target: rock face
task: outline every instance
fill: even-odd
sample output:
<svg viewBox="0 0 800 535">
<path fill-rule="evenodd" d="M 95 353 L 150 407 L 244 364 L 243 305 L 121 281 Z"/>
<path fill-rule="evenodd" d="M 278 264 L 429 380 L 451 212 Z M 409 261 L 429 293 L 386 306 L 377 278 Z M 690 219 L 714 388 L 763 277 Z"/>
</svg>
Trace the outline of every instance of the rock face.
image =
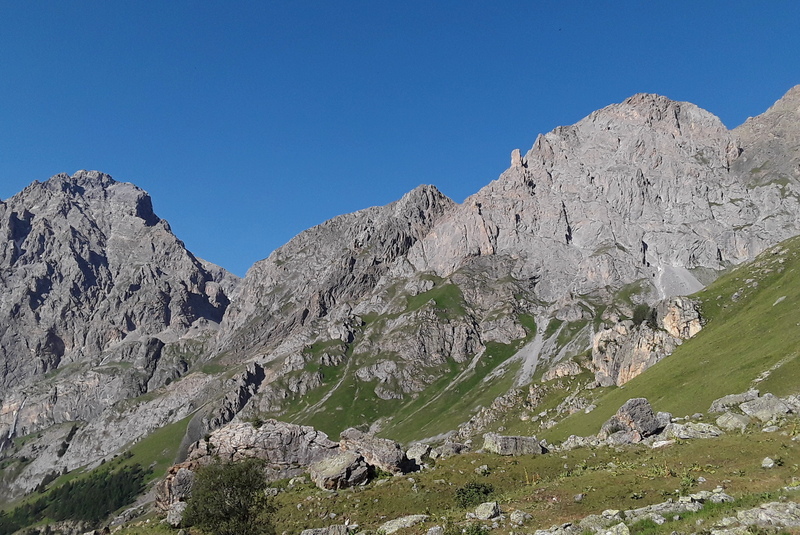
<svg viewBox="0 0 800 535">
<path fill-rule="evenodd" d="M 115 182 L 110 176 L 95 172 L 80 171 L 73 176 L 57 175 L 43 183 L 35 182 L 17 195 L 0 204 L 0 232 L 6 237 L 0 249 L 1 284 L 5 298 L 0 305 L 0 363 L 4 372 L 0 377 L 0 386 L 5 390 L 27 384 L 46 373 L 107 351 L 129 338 L 139 339 L 167 332 L 181 335 L 202 322 L 220 322 L 229 300 L 222 287 L 172 233 L 168 224 L 153 213 L 150 196 L 131 184 Z M 35 355 L 29 359 L 19 355 Z"/>
<path fill-rule="evenodd" d="M 686 297 L 673 297 L 661 302 L 650 312 L 651 318 L 638 324 L 628 320 L 621 321 L 611 328 L 598 332 L 593 341 L 592 354 L 592 364 L 595 369 L 595 379 L 602 386 L 622 385 L 673 352 L 677 346 L 700 331 L 702 327 L 701 317 L 696 303 Z"/>
<path fill-rule="evenodd" d="M 483 449 L 488 452 L 503 455 L 510 455 L 515 456 L 519 455 L 540 454 L 546 452 L 536 437 L 508 436 L 503 436 L 493 433 L 488 433 L 484 435 L 484 442 Z"/>
<path fill-rule="evenodd" d="M 594 360 L 600 384 L 622 384 L 668 354 L 680 341 L 693 336 L 702 325 L 692 302 L 673 297 L 696 291 L 719 270 L 749 259 L 771 244 L 800 232 L 797 176 L 755 184 L 750 182 L 752 152 L 770 126 L 729 131 L 711 114 L 691 104 L 642 93 L 598 111 L 578 123 L 538 137 L 530 151 L 512 153 L 510 169 L 462 204 L 454 203 L 430 186 L 420 187 L 390 205 L 341 216 L 301 234 L 250 269 L 224 319 L 217 347 L 228 359 L 283 363 L 243 408 L 244 414 L 279 414 L 289 401 L 326 385 L 318 366 L 345 366 L 347 373 L 381 400 L 407 399 L 424 391 L 454 364 L 461 369 L 482 356 L 491 341 L 506 344 L 537 335 L 523 326 L 520 316 L 557 317 L 572 323 L 594 315 L 590 302 L 607 302 L 624 287 L 639 281 L 634 306 L 665 301 L 658 309 L 657 329 L 610 323 L 610 332 L 600 333 Z M 559 361 L 587 350 L 588 328 L 568 352 L 554 344 L 544 344 L 521 375 L 532 377 L 531 366 Z M 780 103 L 761 121 L 788 131 L 800 130 L 800 121 L 790 104 Z M 316 355 L 313 348 L 336 341 L 343 343 L 338 351 Z M 780 149 L 790 169 L 792 143 Z M 785 98 L 793 102 L 795 89 Z"/>
</svg>

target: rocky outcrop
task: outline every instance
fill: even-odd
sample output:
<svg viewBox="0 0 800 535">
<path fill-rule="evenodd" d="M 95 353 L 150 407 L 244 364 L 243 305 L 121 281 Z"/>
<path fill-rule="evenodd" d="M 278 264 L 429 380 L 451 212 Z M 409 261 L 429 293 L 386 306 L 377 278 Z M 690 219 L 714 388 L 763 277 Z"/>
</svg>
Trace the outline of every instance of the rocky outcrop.
<svg viewBox="0 0 800 535">
<path fill-rule="evenodd" d="M 800 528 L 800 504 L 793 502 L 770 502 L 755 508 L 738 512 L 737 517 L 738 521 L 747 526 L 757 526 L 765 528 Z"/>
<path fill-rule="evenodd" d="M 719 428 L 711 424 L 699 422 L 688 422 L 686 423 L 670 423 L 664 430 L 664 436 L 668 439 L 701 439 L 717 437 L 724 433 Z"/>
<path fill-rule="evenodd" d="M 648 313 L 649 317 L 642 319 L 638 325 L 630 320 L 621 321 L 609 329 L 602 330 L 595 335 L 592 350 L 592 364 L 595 369 L 595 380 L 602 386 L 622 385 L 672 353 L 677 346 L 701 330 L 702 323 L 697 304 L 686 297 L 674 297 L 659 303 Z"/>
<path fill-rule="evenodd" d="M 483 449 L 488 452 L 497 454 L 514 456 L 523 455 L 541 454 L 545 452 L 539 440 L 535 437 L 509 436 L 504 436 L 493 433 L 486 433 L 484 437 Z"/>
<path fill-rule="evenodd" d="M 718 417 L 715 423 L 721 429 L 727 431 L 732 431 L 737 430 L 743 433 L 746 429 L 750 422 L 750 418 L 746 416 L 730 412 L 726 412 Z"/>
<path fill-rule="evenodd" d="M 340 524 L 336 525 L 333 525 L 322 528 L 307 529 L 302 531 L 300 535 L 348 535 L 351 531 L 358 526 L 351 526 Z"/>
<path fill-rule="evenodd" d="M 204 463 L 209 462 L 213 458 L 218 458 L 228 461 L 236 461 L 248 458 L 256 458 L 263 459 L 272 472 L 271 477 L 275 479 L 300 474 L 309 464 L 336 456 L 339 445 L 328 439 L 327 435 L 308 426 L 301 426 L 273 420 L 267 420 L 257 428 L 249 423 L 233 423 L 216 430 L 205 439 L 197 442 L 189 451 L 189 460 Z"/>
</svg>

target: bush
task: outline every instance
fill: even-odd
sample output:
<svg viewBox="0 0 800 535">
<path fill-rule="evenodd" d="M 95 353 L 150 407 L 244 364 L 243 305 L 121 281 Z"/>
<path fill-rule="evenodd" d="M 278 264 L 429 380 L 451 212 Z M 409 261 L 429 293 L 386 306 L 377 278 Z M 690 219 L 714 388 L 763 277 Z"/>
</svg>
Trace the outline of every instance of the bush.
<svg viewBox="0 0 800 535">
<path fill-rule="evenodd" d="M 264 474 L 263 462 L 257 459 L 249 459 L 235 463 L 218 462 L 199 469 L 183 519 L 187 525 L 195 526 L 206 532 L 216 535 L 272 535 L 274 531 L 270 516 L 274 509 L 265 492 L 267 484 Z"/>
<path fill-rule="evenodd" d="M 486 501 L 489 496 L 494 492 L 492 485 L 473 481 L 466 484 L 456 490 L 455 497 L 456 504 L 463 509 L 476 506 Z"/>
</svg>

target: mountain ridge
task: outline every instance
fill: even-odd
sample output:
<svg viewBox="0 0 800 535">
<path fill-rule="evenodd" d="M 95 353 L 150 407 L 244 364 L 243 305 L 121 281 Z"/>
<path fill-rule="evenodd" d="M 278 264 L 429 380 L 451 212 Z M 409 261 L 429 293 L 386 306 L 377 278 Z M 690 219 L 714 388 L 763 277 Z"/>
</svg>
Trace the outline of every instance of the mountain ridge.
<svg viewBox="0 0 800 535">
<path fill-rule="evenodd" d="M 538 136 L 528 152 L 513 151 L 510 168 L 460 205 L 431 186 L 419 186 L 394 203 L 342 215 L 303 232 L 252 267 L 242 281 L 194 257 L 155 213 L 147 193 L 96 171 L 84 171 L 33 184 L 0 205 L 0 229 L 7 238 L 0 255 L 4 293 L 0 312 L 8 319 L 0 333 L 5 391 L 0 397 L 0 432 L 9 448 L 15 437 L 43 432 L 37 459 L 1 485 L 4 496 L 15 496 L 36 486 L 48 472 L 96 463 L 155 428 L 191 417 L 193 440 L 233 419 L 274 417 L 305 423 L 324 418 L 328 433 L 346 425 L 392 433 L 396 427 L 423 433 L 431 419 L 452 429 L 517 384 L 517 377 L 536 378 L 549 366 L 587 355 L 598 332 L 634 317 L 636 310 L 697 288 L 723 270 L 800 231 L 800 168 L 796 167 L 800 116 L 795 103 L 800 85 L 762 115 L 731 131 L 709 112 L 653 94 L 639 94 L 595 112 L 579 122 Z M 68 422 L 78 422 L 72 441 L 85 447 L 57 452 Z M 18 355 L 34 350 L 38 364 L 20 360 Z M 100 438 L 110 425 L 120 430 L 120 437 Z M 65 260 L 75 261 L 64 277 L 56 270 Z"/>
</svg>

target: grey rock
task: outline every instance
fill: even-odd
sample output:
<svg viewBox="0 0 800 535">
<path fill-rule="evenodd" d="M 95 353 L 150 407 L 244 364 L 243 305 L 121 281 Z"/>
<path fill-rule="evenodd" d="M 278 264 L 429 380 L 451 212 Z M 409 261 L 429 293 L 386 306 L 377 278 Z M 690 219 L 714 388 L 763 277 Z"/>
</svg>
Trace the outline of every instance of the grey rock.
<svg viewBox="0 0 800 535">
<path fill-rule="evenodd" d="M 411 515 L 388 521 L 379 527 L 377 531 L 389 535 L 403 529 L 409 528 L 426 521 L 430 517 L 427 515 L 420 514 L 418 515 Z"/>
<path fill-rule="evenodd" d="M 719 428 L 713 425 L 699 422 L 688 422 L 684 424 L 672 423 L 667 426 L 663 434 L 669 438 L 680 439 L 695 439 L 712 438 L 724 434 Z"/>
<path fill-rule="evenodd" d="M 353 428 L 348 428 L 340 434 L 340 448 L 344 451 L 352 451 L 362 455 L 365 461 L 371 465 L 393 474 L 403 473 L 410 470 L 410 463 L 399 443 L 389 439 L 379 438 L 369 434 L 361 432 Z"/>
<path fill-rule="evenodd" d="M 789 406 L 779 398 L 769 393 L 765 393 L 762 397 L 739 404 L 739 408 L 746 414 L 764 422 L 768 422 L 775 419 L 785 416 L 790 410 Z"/>
<path fill-rule="evenodd" d="M 604 535 L 629 535 L 630 532 L 626 524 L 622 522 L 614 525 L 604 531 Z"/>
<path fill-rule="evenodd" d="M 188 505 L 187 503 L 183 502 L 177 502 L 172 504 L 167 511 L 166 520 L 168 524 L 175 528 L 180 527 L 183 519 L 183 515 Z"/>
<path fill-rule="evenodd" d="M 800 527 L 800 505 L 794 502 L 771 502 L 752 509 L 738 512 L 737 517 L 742 524 L 754 526 L 769 527 L 795 528 Z"/>
<path fill-rule="evenodd" d="M 655 415 L 648 401 L 644 398 L 634 398 L 629 400 L 618 410 L 616 414 L 605 423 L 598 434 L 598 438 L 606 439 L 617 433 L 622 433 L 616 443 L 640 442 L 643 438 L 656 434 L 661 428 L 661 424 Z"/>
<path fill-rule="evenodd" d="M 484 442 L 483 449 L 488 452 L 503 455 L 509 455 L 513 456 L 524 455 L 541 454 L 545 452 L 539 440 L 535 437 L 509 436 L 504 436 L 493 433 L 488 433 L 484 435 Z"/>
<path fill-rule="evenodd" d="M 276 467 L 291 468 L 303 468 L 315 462 L 335 456 L 338 452 L 338 444 L 328 439 L 327 435 L 309 426 L 301 426 L 271 419 L 264 421 L 258 429 L 249 423 L 232 423 L 216 430 L 209 435 L 207 439 L 201 440 L 192 446 L 189 453 L 189 460 L 207 462 L 215 456 L 224 460 L 235 461 L 247 458 L 259 458 Z"/>
<path fill-rule="evenodd" d="M 432 457 L 436 459 L 444 459 L 467 452 L 471 449 L 465 444 L 454 442 L 446 442 L 438 447 L 433 449 L 431 453 Z"/>
<path fill-rule="evenodd" d="M 369 468 L 361 455 L 351 451 L 341 451 L 336 456 L 317 461 L 308 467 L 309 474 L 312 480 L 321 490 L 334 490 L 356 486 L 367 482 L 369 477 Z"/>
<path fill-rule="evenodd" d="M 769 457 L 765 457 L 762 461 L 761 466 L 762 468 L 769 469 L 773 468 L 776 464 L 774 460 Z"/>
<path fill-rule="evenodd" d="M 418 467 L 422 467 L 427 463 L 431 461 L 430 453 L 432 448 L 428 444 L 422 443 L 413 443 L 406 453 L 406 456 L 409 460 L 414 462 Z"/>
<path fill-rule="evenodd" d="M 495 518 L 500 515 L 499 504 L 495 501 L 491 502 L 486 502 L 481 504 L 477 506 L 474 512 L 476 518 L 480 520 L 489 520 Z"/>
<path fill-rule="evenodd" d="M 432 527 L 428 529 L 426 535 L 444 535 L 445 531 L 443 527 L 438 525 Z"/>
<path fill-rule="evenodd" d="M 715 422 L 718 427 L 726 431 L 732 431 L 737 430 L 743 433 L 750 422 L 750 418 L 746 416 L 730 412 L 726 412 L 718 417 Z"/>
<path fill-rule="evenodd" d="M 757 399 L 759 395 L 759 390 L 751 389 L 744 393 L 727 395 L 713 401 L 708 412 L 713 413 L 717 413 L 724 412 L 731 408 L 737 407 L 742 403 Z"/>
<path fill-rule="evenodd" d="M 532 519 L 532 515 L 523 511 L 519 510 L 515 510 L 510 513 L 509 517 L 509 521 L 513 524 L 520 526 L 526 522 Z"/>
<path fill-rule="evenodd" d="M 322 528 L 318 528 L 308 529 L 301 531 L 301 535 L 347 535 L 351 531 L 349 525 L 333 525 Z"/>
</svg>

